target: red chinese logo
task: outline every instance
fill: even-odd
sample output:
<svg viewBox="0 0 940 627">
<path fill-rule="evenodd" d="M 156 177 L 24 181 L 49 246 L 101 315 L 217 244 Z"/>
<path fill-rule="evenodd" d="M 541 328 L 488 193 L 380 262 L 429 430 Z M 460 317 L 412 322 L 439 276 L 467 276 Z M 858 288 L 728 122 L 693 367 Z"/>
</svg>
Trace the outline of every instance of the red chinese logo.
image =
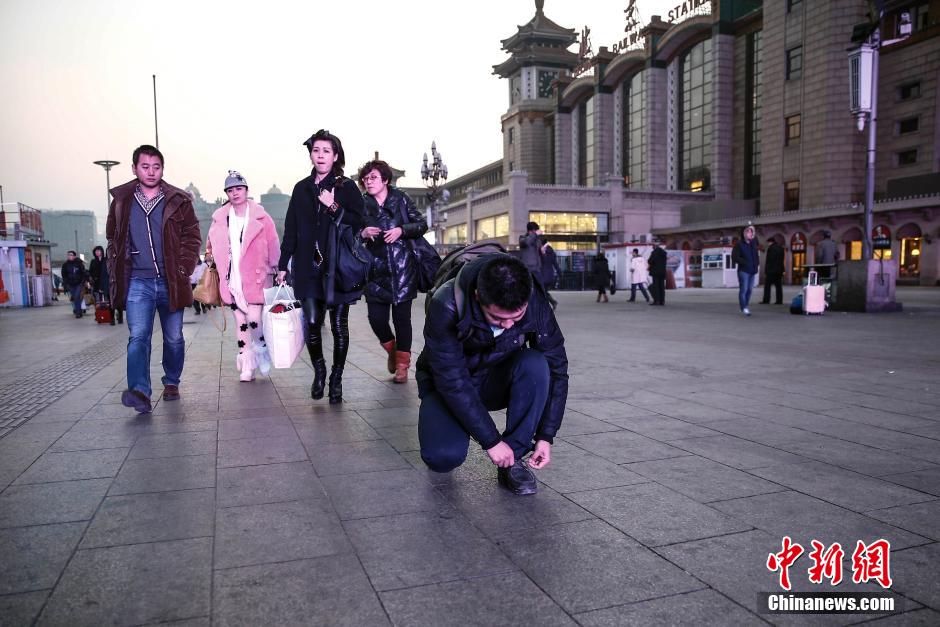
<svg viewBox="0 0 940 627">
<path fill-rule="evenodd" d="M 782 550 L 778 553 L 772 553 L 768 555 L 767 563 L 767 567 L 771 572 L 780 571 L 780 586 L 787 591 L 791 589 L 788 569 L 799 557 L 805 551 L 801 545 L 792 543 L 790 536 L 784 536 L 782 544 Z"/>
<path fill-rule="evenodd" d="M 853 578 L 853 583 L 863 583 L 874 580 L 885 589 L 889 588 L 891 584 L 889 556 L 890 552 L 890 543 L 886 540 L 880 539 L 866 546 L 860 539 L 852 556 Z"/>
<path fill-rule="evenodd" d="M 852 581 L 857 584 L 875 581 L 887 590 L 892 584 L 890 573 L 890 542 L 884 539 L 879 539 L 867 545 L 859 539 L 852 555 Z M 807 571 L 810 583 L 821 584 L 827 578 L 832 586 L 838 586 L 843 580 L 843 568 L 842 563 L 845 553 L 838 541 L 827 548 L 825 544 L 814 539 L 811 543 L 813 550 L 807 554 L 814 564 Z M 783 536 L 781 552 L 768 554 L 766 566 L 772 572 L 779 572 L 779 586 L 785 590 L 791 590 L 789 570 L 804 552 L 804 548 L 798 543 L 794 543 L 789 536 Z"/>
<path fill-rule="evenodd" d="M 836 542 L 827 549 L 824 544 L 814 539 L 811 543 L 814 549 L 808 554 L 814 565 L 808 569 L 810 583 L 821 584 L 824 578 L 829 579 L 831 585 L 835 586 L 841 583 L 843 577 L 842 566 L 842 560 L 844 556 L 844 552 L 840 544 Z"/>
</svg>

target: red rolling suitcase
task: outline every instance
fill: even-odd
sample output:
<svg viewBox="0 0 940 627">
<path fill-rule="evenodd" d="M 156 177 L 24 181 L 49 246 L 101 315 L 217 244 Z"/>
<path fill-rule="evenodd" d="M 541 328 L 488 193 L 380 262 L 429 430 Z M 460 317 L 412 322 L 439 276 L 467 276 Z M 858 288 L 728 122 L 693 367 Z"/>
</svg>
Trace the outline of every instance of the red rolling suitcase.
<svg viewBox="0 0 940 627">
<path fill-rule="evenodd" d="M 98 324 L 111 324 L 113 317 L 113 313 L 109 304 L 105 302 L 100 302 L 95 305 L 95 319 Z"/>
</svg>

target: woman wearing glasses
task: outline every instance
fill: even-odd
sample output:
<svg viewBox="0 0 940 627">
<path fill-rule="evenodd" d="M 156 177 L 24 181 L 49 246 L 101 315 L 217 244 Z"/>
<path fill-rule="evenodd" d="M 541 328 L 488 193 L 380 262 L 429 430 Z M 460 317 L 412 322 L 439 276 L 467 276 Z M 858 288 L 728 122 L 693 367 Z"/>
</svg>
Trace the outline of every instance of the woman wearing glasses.
<svg viewBox="0 0 940 627">
<path fill-rule="evenodd" d="M 342 378 L 349 342 L 348 319 L 349 306 L 361 297 L 363 291 L 341 292 L 336 283 L 327 286 L 327 281 L 334 281 L 329 268 L 335 266 L 335 250 L 331 243 L 335 240 L 335 225 L 338 220 L 351 226 L 357 234 L 363 227 L 363 198 L 354 182 L 343 176 L 345 157 L 340 139 L 326 130 L 319 130 L 305 141 L 313 167 L 312 174 L 295 184 L 287 211 L 279 265 L 278 281 L 283 282 L 290 261 L 295 295 L 302 303 L 308 325 L 307 346 L 314 371 L 314 379 L 311 389 L 312 399 L 323 398 L 327 367 L 323 355 L 321 329 L 328 309 L 333 340 L 333 362 L 329 382 L 329 403 L 342 402 Z"/>
<path fill-rule="evenodd" d="M 427 224 L 408 195 L 391 185 L 392 170 L 384 160 L 372 160 L 359 169 L 359 179 L 366 191 L 365 208 L 367 226 L 361 233 L 380 267 L 388 270 L 371 279 L 366 287 L 369 325 L 388 354 L 388 371 L 394 374 L 394 383 L 405 383 L 410 365 L 412 336 L 411 319 L 411 305 L 417 294 L 417 262 L 406 240 L 422 237 L 427 229 Z M 390 312 L 395 334 L 389 324 Z"/>
<path fill-rule="evenodd" d="M 240 381 L 247 382 L 254 380 L 254 371 L 257 367 L 263 375 L 267 375 L 271 365 L 261 327 L 261 317 L 264 300 L 263 290 L 271 285 L 279 255 L 279 241 L 274 222 L 265 209 L 248 198 L 248 183 L 240 173 L 230 170 L 223 187 L 229 201 L 214 212 L 207 239 L 206 252 L 207 261 L 214 259 L 219 273 L 221 300 L 232 308 L 238 327 L 237 334 L 238 354 L 235 362 L 240 372 Z"/>
</svg>

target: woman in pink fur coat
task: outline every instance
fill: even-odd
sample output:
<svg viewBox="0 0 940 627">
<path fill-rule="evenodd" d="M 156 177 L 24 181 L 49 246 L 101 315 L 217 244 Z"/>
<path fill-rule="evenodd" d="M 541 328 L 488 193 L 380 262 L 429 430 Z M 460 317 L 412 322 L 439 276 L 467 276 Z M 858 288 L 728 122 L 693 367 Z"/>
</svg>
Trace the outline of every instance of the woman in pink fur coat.
<svg viewBox="0 0 940 627">
<path fill-rule="evenodd" d="M 232 307 L 238 328 L 238 354 L 236 362 L 241 381 L 252 381 L 256 367 L 265 375 L 270 371 L 270 362 L 261 327 L 261 317 L 264 300 L 263 289 L 272 286 L 280 255 L 279 239 L 272 219 L 261 206 L 248 199 L 247 181 L 237 171 L 230 171 L 225 183 L 225 192 L 229 201 L 214 212 L 207 240 L 207 259 L 214 259 L 220 278 L 220 290 L 222 301 Z"/>
</svg>

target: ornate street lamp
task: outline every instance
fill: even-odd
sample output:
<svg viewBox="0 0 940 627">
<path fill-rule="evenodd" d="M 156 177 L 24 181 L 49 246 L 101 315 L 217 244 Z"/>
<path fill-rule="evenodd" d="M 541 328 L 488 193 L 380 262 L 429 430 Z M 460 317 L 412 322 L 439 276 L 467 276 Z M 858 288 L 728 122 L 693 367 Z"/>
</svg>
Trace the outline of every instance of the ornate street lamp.
<svg viewBox="0 0 940 627">
<path fill-rule="evenodd" d="M 444 227 L 446 220 L 446 214 L 440 215 L 437 211 L 437 202 L 442 199 L 445 204 L 449 199 L 450 193 L 443 186 L 447 179 L 448 175 L 447 167 L 436 147 L 436 143 L 432 141 L 431 149 L 432 159 L 429 165 L 428 154 L 424 152 L 421 170 L 421 177 L 427 187 L 428 210 L 427 219 L 429 228 L 434 229 L 437 246 L 443 243 Z"/>
</svg>

